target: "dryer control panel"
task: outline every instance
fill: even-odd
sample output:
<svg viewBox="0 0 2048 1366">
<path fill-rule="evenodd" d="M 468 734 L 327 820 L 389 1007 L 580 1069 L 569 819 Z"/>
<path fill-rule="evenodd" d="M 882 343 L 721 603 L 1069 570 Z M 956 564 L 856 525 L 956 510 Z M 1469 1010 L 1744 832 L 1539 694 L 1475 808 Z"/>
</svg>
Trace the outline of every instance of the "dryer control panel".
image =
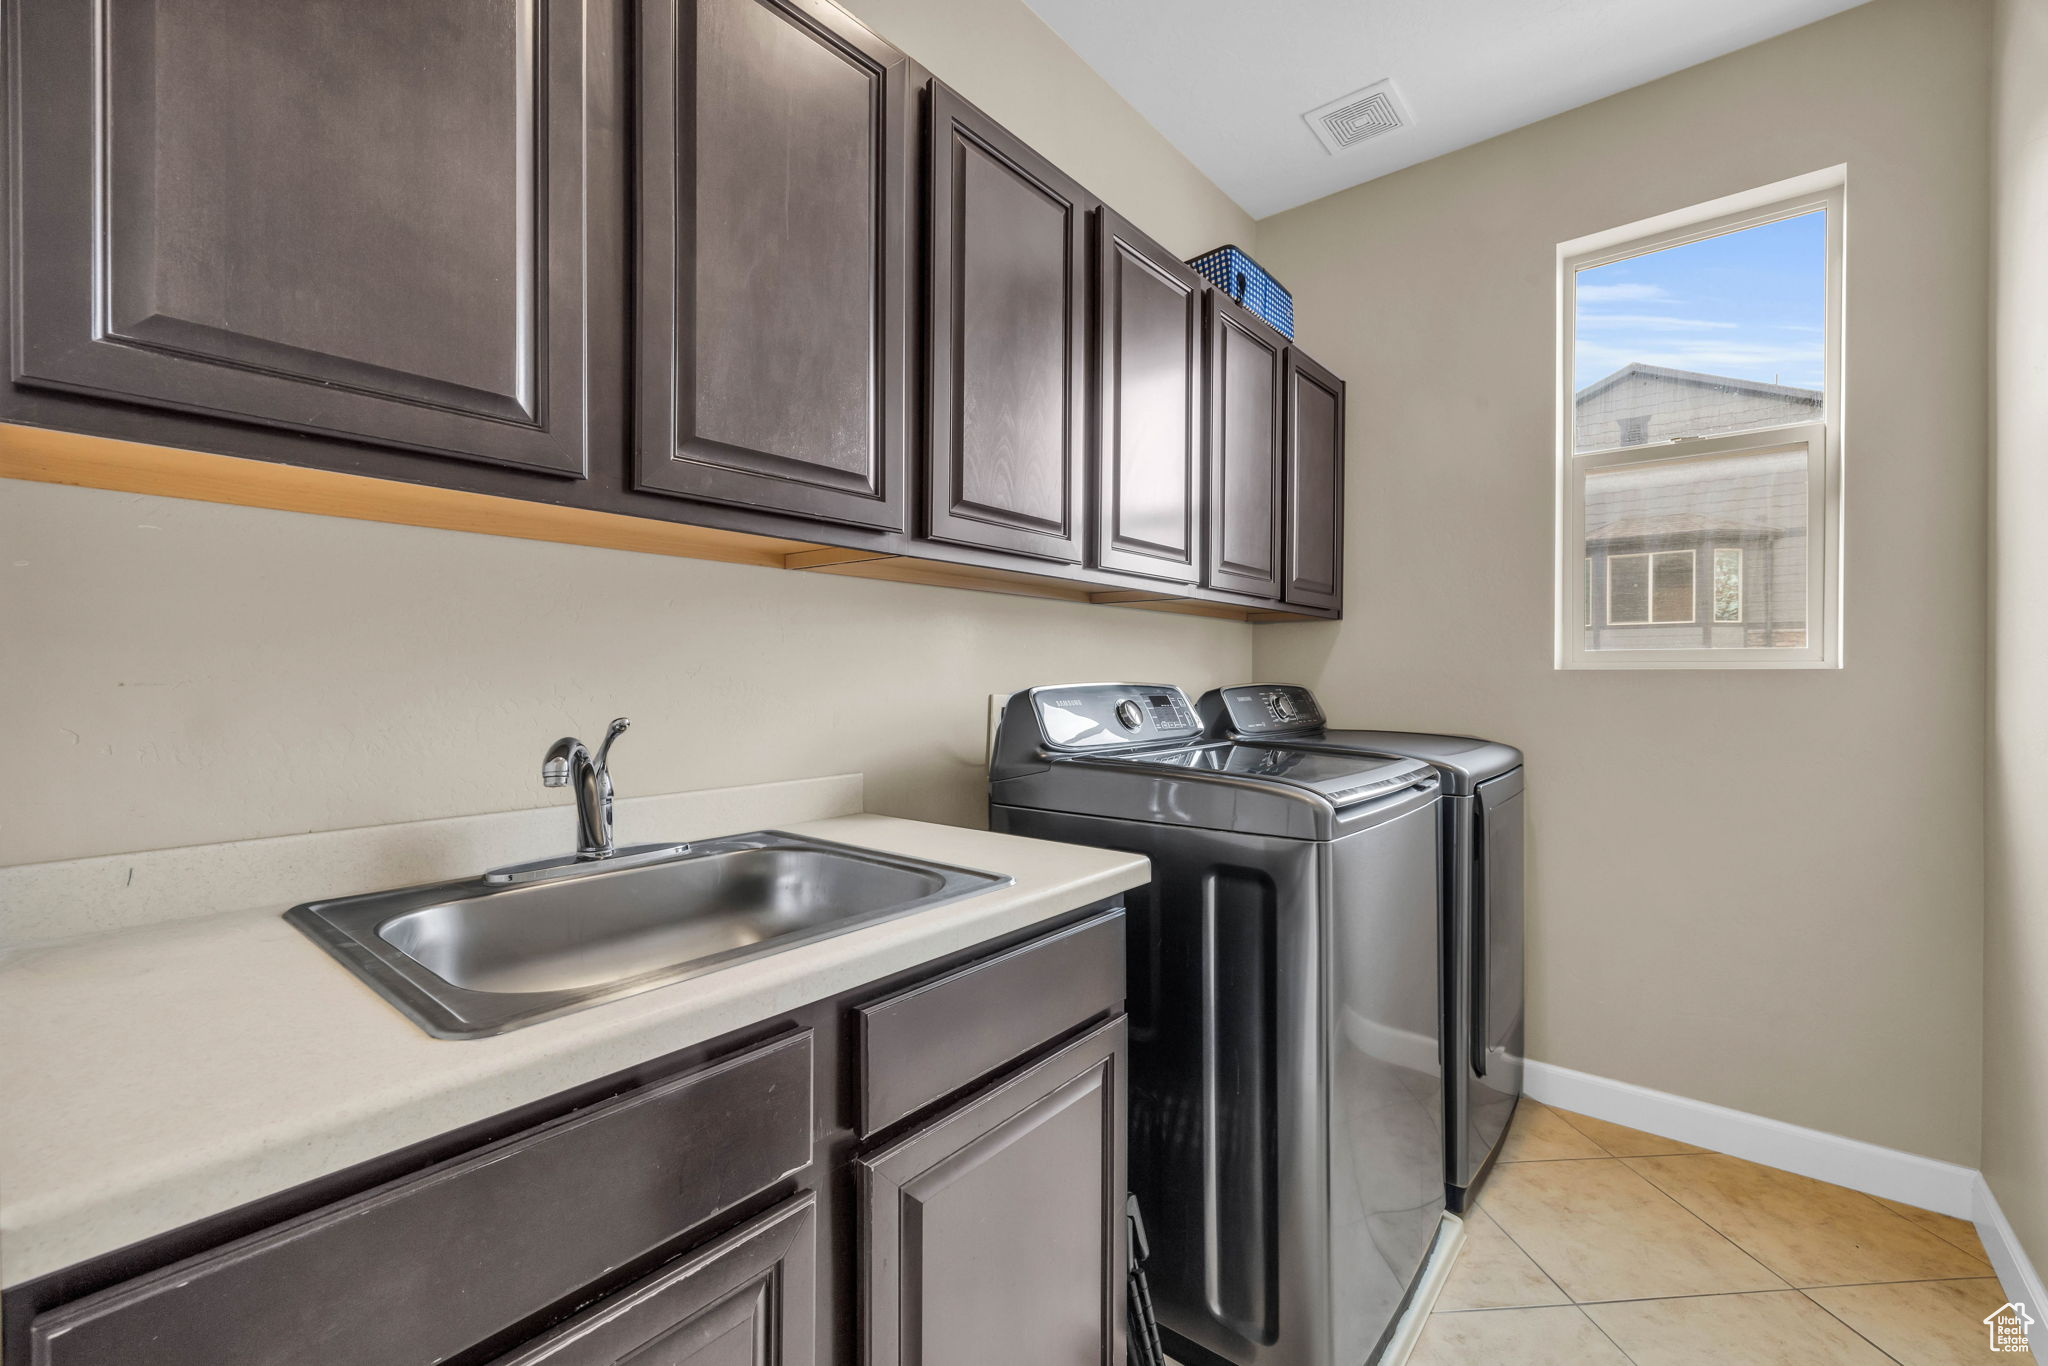
<svg viewBox="0 0 2048 1366">
<path fill-rule="evenodd" d="M 1322 730 L 1326 724 L 1324 714 L 1310 690 L 1294 685 L 1243 685 L 1221 689 L 1220 693 L 1228 732 L 1243 736 L 1276 736 L 1308 733 Z"/>
<path fill-rule="evenodd" d="M 1029 696 L 1043 742 L 1050 748 L 1072 751 L 1091 751 L 1123 746 L 1191 741 L 1200 737 L 1203 727 L 1185 693 L 1174 685 L 1089 684 L 1044 687 L 1032 690 Z"/>
</svg>

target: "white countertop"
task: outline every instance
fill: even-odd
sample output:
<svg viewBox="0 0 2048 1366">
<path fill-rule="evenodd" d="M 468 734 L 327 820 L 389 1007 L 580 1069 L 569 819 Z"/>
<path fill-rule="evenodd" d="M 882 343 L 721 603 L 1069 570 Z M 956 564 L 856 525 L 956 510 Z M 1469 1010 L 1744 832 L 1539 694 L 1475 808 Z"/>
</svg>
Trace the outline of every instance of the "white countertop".
<svg viewBox="0 0 2048 1366">
<path fill-rule="evenodd" d="M 870 815 L 844 815 L 780 827 L 854 845 L 1013 876 L 1014 884 L 491 1038 L 435 1041 L 279 916 L 285 904 L 137 926 L 21 952 L 0 967 L 0 1286 L 16 1284 L 905 969 L 1143 884 L 1148 864 L 1134 855 Z"/>
</svg>

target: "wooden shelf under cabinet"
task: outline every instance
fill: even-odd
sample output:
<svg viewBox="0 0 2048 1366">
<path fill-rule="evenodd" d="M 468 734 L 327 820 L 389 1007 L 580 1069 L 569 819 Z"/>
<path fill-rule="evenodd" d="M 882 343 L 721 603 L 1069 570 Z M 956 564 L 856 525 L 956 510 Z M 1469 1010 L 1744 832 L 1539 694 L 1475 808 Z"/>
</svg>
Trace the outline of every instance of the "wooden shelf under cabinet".
<svg viewBox="0 0 2048 1366">
<path fill-rule="evenodd" d="M 1044 574 L 830 545 L 258 460 L 12 424 L 0 424 L 0 477 L 363 520 L 811 572 L 1257 623 L 1326 620 L 1335 614 L 1246 605 L 1176 595 L 1167 588 L 1115 588 L 1074 571 Z"/>
</svg>

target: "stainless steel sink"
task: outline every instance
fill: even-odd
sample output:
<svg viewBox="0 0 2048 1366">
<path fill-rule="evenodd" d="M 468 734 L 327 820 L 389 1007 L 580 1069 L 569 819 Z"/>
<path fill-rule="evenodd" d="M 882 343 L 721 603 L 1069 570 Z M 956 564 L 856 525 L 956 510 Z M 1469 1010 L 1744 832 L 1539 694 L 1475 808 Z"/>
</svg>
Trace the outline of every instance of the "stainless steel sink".
<svg viewBox="0 0 2048 1366">
<path fill-rule="evenodd" d="M 602 866 L 545 882 L 506 886 L 475 879 L 300 905 L 285 916 L 435 1037 L 466 1038 L 494 1034 L 1002 885 L 1008 878 L 769 831 L 702 841 L 672 859 L 625 868 Z"/>
</svg>

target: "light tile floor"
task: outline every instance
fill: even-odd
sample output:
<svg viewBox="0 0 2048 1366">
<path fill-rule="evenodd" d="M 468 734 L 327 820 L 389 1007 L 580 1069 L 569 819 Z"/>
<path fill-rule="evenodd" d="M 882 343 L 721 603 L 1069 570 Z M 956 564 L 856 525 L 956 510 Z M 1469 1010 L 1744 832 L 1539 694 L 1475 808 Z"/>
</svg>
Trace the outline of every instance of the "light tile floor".
<svg viewBox="0 0 2048 1366">
<path fill-rule="evenodd" d="M 1971 1224 L 1549 1107 L 1525 1099 L 1468 1221 L 1468 1241 L 1411 1360 L 1414 1366 L 1940 1366 L 2033 1360 L 2028 1354 L 1992 1354 L 1982 1319 L 2005 1302 Z"/>
</svg>

